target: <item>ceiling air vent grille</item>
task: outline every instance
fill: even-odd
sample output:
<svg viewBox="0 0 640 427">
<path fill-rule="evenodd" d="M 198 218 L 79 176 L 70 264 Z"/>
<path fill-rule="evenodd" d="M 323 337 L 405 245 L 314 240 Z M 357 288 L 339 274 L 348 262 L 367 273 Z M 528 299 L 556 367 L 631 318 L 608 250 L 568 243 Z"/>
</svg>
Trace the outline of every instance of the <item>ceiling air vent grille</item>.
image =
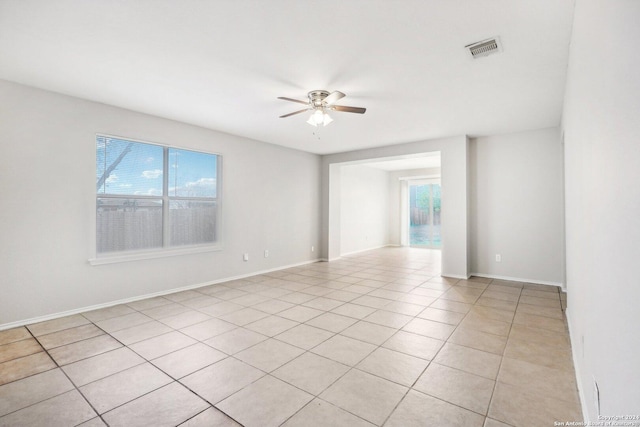
<svg viewBox="0 0 640 427">
<path fill-rule="evenodd" d="M 496 53 L 500 52 L 502 50 L 500 42 L 498 37 L 488 39 L 465 46 L 470 52 L 472 57 L 475 58 L 487 56 Z"/>
</svg>

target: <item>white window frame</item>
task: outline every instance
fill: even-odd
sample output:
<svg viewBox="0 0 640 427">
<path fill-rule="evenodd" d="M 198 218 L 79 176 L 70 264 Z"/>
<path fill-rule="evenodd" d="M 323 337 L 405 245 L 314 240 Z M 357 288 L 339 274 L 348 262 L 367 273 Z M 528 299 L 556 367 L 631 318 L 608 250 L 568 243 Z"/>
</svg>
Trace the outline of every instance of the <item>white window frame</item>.
<svg viewBox="0 0 640 427">
<path fill-rule="evenodd" d="M 96 146 L 95 141 L 100 137 L 117 139 L 163 147 L 163 196 L 139 196 L 101 194 L 95 191 L 95 164 L 96 152 L 94 151 L 94 159 L 93 180 L 94 186 L 93 207 L 92 211 L 93 215 L 92 245 L 91 256 L 88 261 L 90 265 L 99 265 L 140 260 L 159 258 L 216 251 L 220 251 L 223 247 L 222 242 L 222 176 L 222 155 L 218 153 L 199 149 L 188 148 L 107 134 L 97 133 L 94 138 L 94 150 Z M 127 197 L 143 199 L 163 199 L 163 247 L 159 248 L 116 252 L 97 254 L 97 215 L 96 202 L 97 198 L 127 198 Z M 216 169 L 216 198 L 169 196 L 168 191 L 168 172 L 169 166 L 168 149 L 174 149 L 206 154 L 216 155 L 217 164 Z M 216 239 L 213 243 L 179 246 L 169 246 L 169 201 L 174 200 L 208 201 L 216 200 L 216 227 L 215 231 Z"/>
</svg>

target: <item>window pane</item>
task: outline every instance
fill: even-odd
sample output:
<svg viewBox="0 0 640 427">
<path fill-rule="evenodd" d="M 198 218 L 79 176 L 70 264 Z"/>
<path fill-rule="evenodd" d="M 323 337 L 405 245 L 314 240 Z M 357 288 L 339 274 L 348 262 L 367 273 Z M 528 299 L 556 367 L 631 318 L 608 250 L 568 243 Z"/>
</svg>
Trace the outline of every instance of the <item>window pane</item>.
<svg viewBox="0 0 640 427">
<path fill-rule="evenodd" d="M 217 155 L 170 148 L 168 151 L 169 171 L 169 187 L 168 191 L 169 196 L 188 197 L 217 197 L 216 191 L 217 177 Z"/>
<path fill-rule="evenodd" d="M 98 198 L 97 203 L 97 253 L 162 248 L 162 199 Z"/>
<path fill-rule="evenodd" d="M 110 137 L 98 136 L 96 142 L 96 185 L 98 194 L 135 195 L 144 195 L 161 196 L 163 185 L 163 147 L 150 144 L 129 141 Z"/>
<path fill-rule="evenodd" d="M 216 217 L 217 203 L 187 200 L 171 200 L 169 203 L 169 214 L 171 234 L 170 244 L 173 246 L 212 243 L 216 241 Z"/>
</svg>

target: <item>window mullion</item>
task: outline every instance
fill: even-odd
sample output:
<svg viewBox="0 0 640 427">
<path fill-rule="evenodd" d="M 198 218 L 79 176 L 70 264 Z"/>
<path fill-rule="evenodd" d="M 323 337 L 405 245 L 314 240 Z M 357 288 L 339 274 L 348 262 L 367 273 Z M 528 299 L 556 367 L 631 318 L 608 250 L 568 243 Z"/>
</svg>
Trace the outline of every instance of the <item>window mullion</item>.
<svg viewBox="0 0 640 427">
<path fill-rule="evenodd" d="M 163 152 L 163 221 L 163 247 L 166 248 L 170 246 L 169 240 L 170 232 L 169 209 L 169 191 L 168 187 L 169 181 L 169 151 L 167 147 L 164 147 Z"/>
</svg>

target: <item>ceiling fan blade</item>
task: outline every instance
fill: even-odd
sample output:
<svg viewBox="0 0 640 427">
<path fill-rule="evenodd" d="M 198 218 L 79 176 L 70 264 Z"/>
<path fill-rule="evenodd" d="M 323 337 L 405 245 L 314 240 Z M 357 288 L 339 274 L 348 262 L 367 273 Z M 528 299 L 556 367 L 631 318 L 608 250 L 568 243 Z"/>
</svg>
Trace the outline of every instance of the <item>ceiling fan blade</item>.
<svg viewBox="0 0 640 427">
<path fill-rule="evenodd" d="M 331 105 L 340 99 L 346 96 L 345 94 L 339 91 L 334 91 L 326 97 L 323 101 L 326 105 Z"/>
<path fill-rule="evenodd" d="M 344 106 L 340 106 L 334 105 L 336 106 L 331 106 L 331 109 L 336 111 L 345 112 L 364 114 L 367 108 L 357 107 Z"/>
<path fill-rule="evenodd" d="M 280 116 L 280 118 L 285 118 L 294 115 L 299 114 L 305 112 L 309 110 L 309 108 L 308 108 L 301 110 L 297 111 L 287 114 Z"/>
<path fill-rule="evenodd" d="M 279 99 L 294 102 L 303 104 L 307 105 L 310 103 L 307 101 L 302 101 L 286 97 L 279 97 L 276 99 Z"/>
</svg>

